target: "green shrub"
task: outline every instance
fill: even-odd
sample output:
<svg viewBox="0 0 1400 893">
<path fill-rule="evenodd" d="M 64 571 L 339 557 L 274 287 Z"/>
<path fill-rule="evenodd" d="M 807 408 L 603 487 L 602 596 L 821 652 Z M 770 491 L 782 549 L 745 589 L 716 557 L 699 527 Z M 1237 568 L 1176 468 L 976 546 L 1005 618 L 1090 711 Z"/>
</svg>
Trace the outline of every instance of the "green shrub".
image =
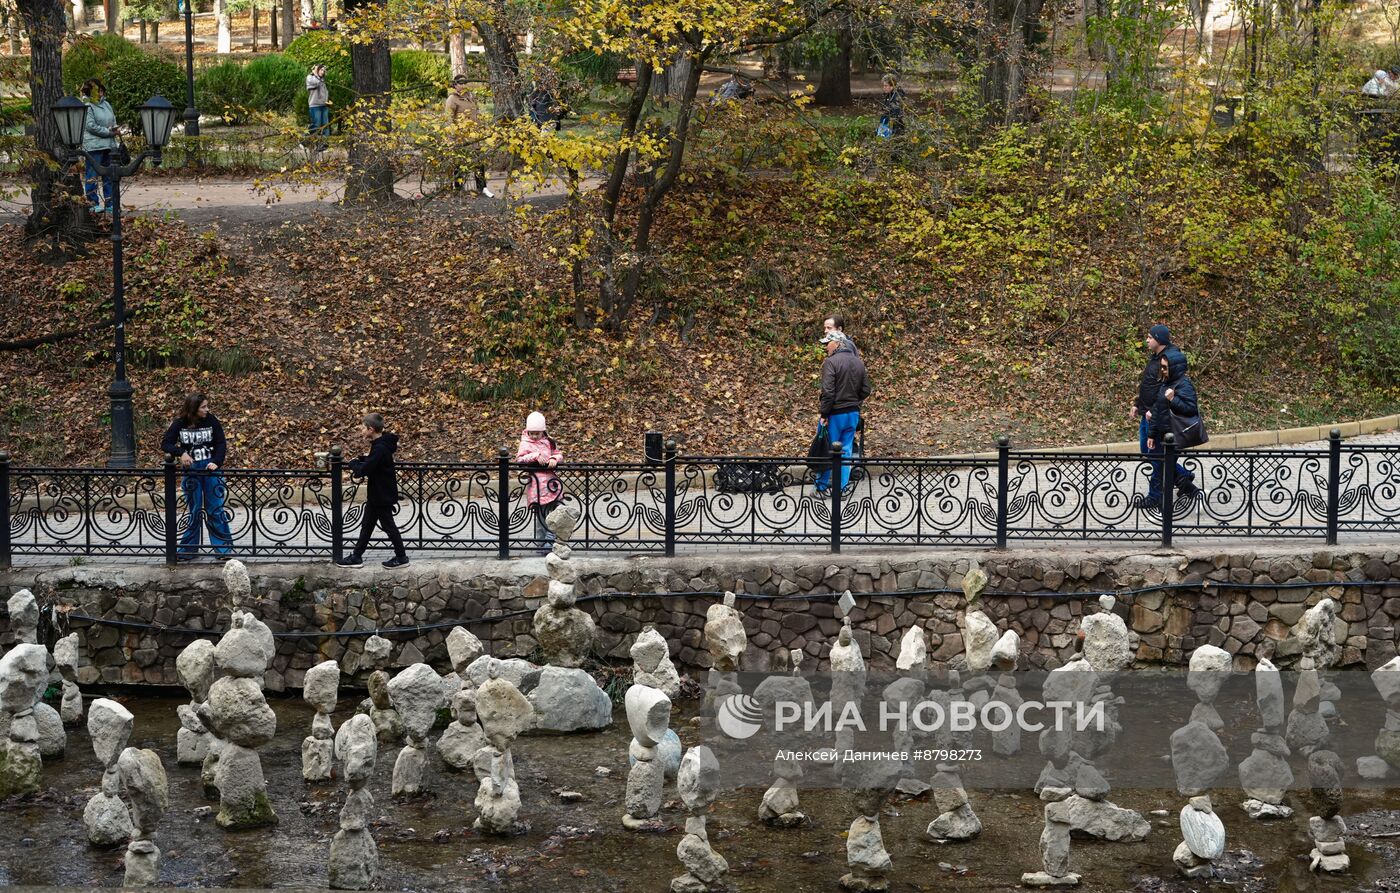
<svg viewBox="0 0 1400 893">
<path fill-rule="evenodd" d="M 434 96 L 445 96 L 450 79 L 450 69 L 448 60 L 443 54 L 420 50 L 401 50 L 391 53 L 392 87 L 395 92 L 412 92 L 415 98 L 426 98 Z"/>
<path fill-rule="evenodd" d="M 139 107 L 153 95 L 159 94 L 178 107 L 183 107 L 182 98 L 185 94 L 185 79 L 183 71 L 175 64 L 143 52 L 118 56 L 108 66 L 103 80 L 107 88 L 107 97 L 119 122 L 135 130 L 139 127 Z"/>
<path fill-rule="evenodd" d="M 353 101 L 351 65 L 348 43 L 336 32 L 317 30 L 305 32 L 296 38 L 287 46 L 282 55 L 298 64 L 302 70 L 302 89 L 296 104 L 297 115 L 304 121 L 309 120 L 304 78 L 313 64 L 319 63 L 327 65 L 326 78 L 333 115 L 338 108 L 347 108 Z"/>
<path fill-rule="evenodd" d="M 108 72 L 109 67 L 119 58 L 144 54 L 138 47 L 116 34 L 101 33 L 94 36 L 82 35 L 75 38 L 69 48 L 64 52 L 62 62 L 64 89 L 69 95 L 75 95 L 86 80 L 96 77 L 111 87 Z"/>
<path fill-rule="evenodd" d="M 250 83 L 248 105 L 258 111 L 277 112 L 289 112 L 306 105 L 305 68 L 296 61 L 282 54 L 270 54 L 258 58 L 247 65 L 245 70 Z"/>
<path fill-rule="evenodd" d="M 202 113 L 220 115 L 227 124 L 241 124 L 248 117 L 243 109 L 249 105 L 249 98 L 253 93 L 253 86 L 246 67 L 240 63 L 229 61 L 213 67 L 200 74 L 196 81 L 197 103 Z"/>
</svg>

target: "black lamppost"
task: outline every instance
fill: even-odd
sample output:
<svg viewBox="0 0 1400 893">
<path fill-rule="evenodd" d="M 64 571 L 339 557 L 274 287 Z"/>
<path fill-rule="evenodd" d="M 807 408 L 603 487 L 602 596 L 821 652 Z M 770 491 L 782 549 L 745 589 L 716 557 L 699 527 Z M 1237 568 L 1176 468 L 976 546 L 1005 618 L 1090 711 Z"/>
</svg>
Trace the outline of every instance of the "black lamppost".
<svg viewBox="0 0 1400 893">
<path fill-rule="evenodd" d="M 199 137 L 199 114 L 196 108 L 193 65 L 193 41 L 192 8 L 195 0 L 183 0 L 184 5 L 185 31 L 186 75 L 187 104 L 183 114 L 184 125 L 183 129 L 185 137 Z M 191 149 L 197 159 L 197 149 Z"/>
<path fill-rule="evenodd" d="M 176 109 L 160 95 L 155 95 L 139 108 L 141 124 L 149 147 L 124 165 L 100 163 L 96 156 L 81 149 L 88 106 L 74 97 L 65 97 L 53 106 L 52 113 L 60 138 L 59 161 L 67 166 L 80 157 L 85 157 L 99 177 L 111 180 L 111 238 L 113 248 L 114 328 L 114 379 L 109 390 L 112 442 L 108 468 L 135 468 L 136 452 L 132 399 L 133 389 L 126 376 L 125 347 L 125 307 L 123 281 L 120 188 L 122 178 L 135 173 L 148 158 L 159 167 L 163 148 L 167 145 L 176 116 Z"/>
</svg>

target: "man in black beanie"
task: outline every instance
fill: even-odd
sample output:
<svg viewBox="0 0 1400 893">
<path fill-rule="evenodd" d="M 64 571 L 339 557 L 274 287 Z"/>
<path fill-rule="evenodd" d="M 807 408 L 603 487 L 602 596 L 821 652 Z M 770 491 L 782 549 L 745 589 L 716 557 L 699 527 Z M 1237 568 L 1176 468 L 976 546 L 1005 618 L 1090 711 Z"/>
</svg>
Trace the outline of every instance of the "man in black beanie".
<svg viewBox="0 0 1400 893">
<path fill-rule="evenodd" d="M 1130 410 L 1130 421 L 1135 420 L 1139 421 L 1139 438 L 1140 452 L 1144 455 L 1151 453 L 1147 447 L 1149 419 L 1152 407 L 1156 403 L 1161 383 L 1159 377 L 1160 359 L 1163 355 L 1174 365 L 1178 363 L 1186 369 L 1186 358 L 1179 348 L 1172 344 L 1168 326 L 1159 323 L 1151 326 L 1145 338 L 1148 357 L 1140 380 L 1138 393 Z M 1161 504 L 1162 462 L 1153 461 L 1148 493 L 1141 503 L 1144 508 L 1158 508 Z M 1180 464 L 1175 463 L 1177 489 L 1185 491 L 1192 489 L 1193 474 Z"/>
</svg>

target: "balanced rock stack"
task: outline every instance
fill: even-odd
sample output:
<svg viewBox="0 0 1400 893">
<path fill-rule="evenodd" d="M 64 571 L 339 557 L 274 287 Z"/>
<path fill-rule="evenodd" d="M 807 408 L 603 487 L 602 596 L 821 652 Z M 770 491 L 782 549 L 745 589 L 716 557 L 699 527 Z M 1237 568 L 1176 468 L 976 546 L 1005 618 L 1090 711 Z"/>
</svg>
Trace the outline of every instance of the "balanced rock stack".
<svg viewBox="0 0 1400 893">
<path fill-rule="evenodd" d="M 1305 756 L 1326 747 L 1331 732 L 1321 712 L 1322 700 L 1321 678 L 1312 658 L 1305 656 L 1300 660 L 1293 700 L 1293 707 L 1288 716 L 1285 734 L 1285 741 L 1291 750 Z"/>
<path fill-rule="evenodd" d="M 450 768 L 459 771 L 471 768 L 476 753 L 489 744 L 478 722 L 476 708 L 476 686 L 462 686 L 453 696 L 451 707 L 452 720 L 437 742 L 438 751 L 445 764 Z"/>
<path fill-rule="evenodd" d="M 1340 758 L 1334 752 L 1319 750 L 1310 754 L 1308 765 L 1312 793 L 1318 807 L 1318 814 L 1310 817 L 1308 827 L 1314 845 L 1310 854 L 1312 870 L 1333 873 L 1346 871 L 1350 866 L 1349 856 L 1345 852 L 1344 836 L 1347 829 L 1340 812 L 1342 801 L 1342 787 L 1341 783 L 1342 765 Z"/>
<path fill-rule="evenodd" d="M 134 725 L 134 717 L 123 705 L 108 699 L 99 699 L 93 703 L 88 715 L 88 730 L 95 754 L 104 768 L 100 789 L 88 802 L 84 811 L 84 822 L 89 843 L 97 847 L 112 847 L 129 840 L 132 832 L 131 815 L 123 799 L 119 762 Z"/>
<path fill-rule="evenodd" d="M 169 805 L 167 778 L 158 754 L 152 750 L 127 747 L 122 752 L 117 762 L 123 792 L 129 805 L 131 833 L 124 860 L 125 870 L 123 887 L 130 888 L 150 886 L 158 883 L 160 851 L 152 838 L 161 817 Z"/>
<path fill-rule="evenodd" d="M 1239 766 L 1239 780 L 1246 797 L 1242 807 L 1251 817 L 1257 819 L 1286 818 L 1292 815 L 1292 809 L 1283 805 L 1285 792 L 1293 782 L 1293 775 L 1287 759 L 1291 752 L 1279 731 L 1285 723 L 1283 686 L 1280 671 L 1267 659 L 1261 659 L 1255 668 L 1256 698 L 1262 727 L 1252 734 L 1253 751 Z"/>
<path fill-rule="evenodd" d="M 711 660 L 705 706 L 711 710 L 717 709 L 720 703 L 732 695 L 743 692 L 737 681 L 739 662 L 748 642 L 742 616 L 736 608 L 736 595 L 732 592 L 726 592 L 721 603 L 712 604 L 707 610 L 703 631 L 705 647 Z"/>
<path fill-rule="evenodd" d="M 647 625 L 638 635 L 630 649 L 630 654 L 633 660 L 633 683 L 656 689 L 673 699 L 680 694 L 680 680 L 679 675 L 670 657 L 668 643 L 652 625 Z"/>
<path fill-rule="evenodd" d="M 759 818 L 766 823 L 781 828 L 793 828 L 806 823 L 808 817 L 800 811 L 797 783 L 804 775 L 800 762 L 787 756 L 780 747 L 775 754 L 773 766 L 774 781 L 764 794 L 759 807 Z M 776 730 L 777 713 L 776 706 L 779 702 L 807 707 L 815 705 L 815 699 L 809 682 L 799 675 L 804 653 L 800 648 L 789 651 L 790 675 L 776 674 L 765 679 L 754 690 L 754 699 L 762 706 L 765 727 L 771 732 Z"/>
<path fill-rule="evenodd" d="M 215 674 L 214 657 L 215 645 L 206 639 L 196 639 L 182 650 L 176 660 L 177 676 L 190 695 L 191 703 L 177 707 L 177 713 L 181 726 L 177 733 L 177 764 L 183 765 L 202 764 L 209 755 L 212 735 L 198 716 L 200 706 L 207 703 Z"/>
<path fill-rule="evenodd" d="M 490 678 L 476 690 L 477 716 L 488 742 L 474 757 L 474 770 L 480 783 L 475 802 L 478 815 L 473 827 L 488 834 L 505 835 L 524 833 L 528 828 L 518 817 L 521 804 L 518 784 L 514 776 L 511 746 L 514 740 L 534 724 L 534 710 L 530 702 L 515 685 L 501 676 L 499 664 L 491 664 L 489 668 Z"/>
<path fill-rule="evenodd" d="M 1379 758 L 1362 757 L 1358 759 L 1358 768 L 1364 777 L 1376 779 L 1386 777 L 1392 769 L 1400 769 L 1400 657 L 1395 657 L 1371 673 L 1371 680 L 1386 705 L 1385 720 L 1375 739 L 1374 747 Z"/>
<path fill-rule="evenodd" d="M 659 814 L 665 782 L 665 771 L 658 747 L 666 738 L 669 728 L 672 703 L 664 692 L 646 685 L 632 684 L 625 696 L 626 713 L 633 738 L 628 750 L 633 762 L 627 778 L 625 800 L 626 809 L 622 818 L 622 825 L 629 830 L 639 830 L 647 827 Z"/>
<path fill-rule="evenodd" d="M 687 872 L 671 881 L 671 893 L 709 893 L 726 889 L 724 878 L 728 871 L 728 862 L 711 848 L 707 837 L 706 815 L 719 791 L 719 765 L 712 752 L 706 746 L 697 746 L 687 750 L 682 759 L 677 783 L 682 801 L 688 813 L 683 837 L 677 848 L 677 857 Z"/>
<path fill-rule="evenodd" d="M 392 649 L 392 642 L 376 634 L 369 637 L 364 647 L 364 658 L 373 669 L 367 683 L 369 695 L 367 712 L 375 726 L 379 742 L 383 744 L 395 744 L 402 740 L 404 733 L 403 724 L 391 700 L 388 687 L 390 679 L 387 669 Z"/>
<path fill-rule="evenodd" d="M 422 793 L 422 783 L 426 761 L 427 736 L 433 726 L 442 697 L 441 679 L 431 667 L 422 663 L 416 663 L 403 670 L 392 679 L 388 686 L 391 701 L 406 731 L 406 742 L 397 759 L 393 771 L 391 792 L 393 796 L 414 795 Z"/>
<path fill-rule="evenodd" d="M 887 760 L 872 760 L 861 763 L 848 773 L 847 782 L 856 785 L 856 802 L 859 813 L 847 831 L 847 861 L 850 872 L 840 878 L 839 885 L 847 891 L 884 891 L 889 889 L 888 873 L 892 866 L 892 860 L 883 843 L 879 817 L 886 802 L 892 794 L 899 779 L 899 765 Z"/>
<path fill-rule="evenodd" d="M 0 799 L 17 794 L 37 793 L 41 787 L 42 763 L 33 706 L 47 680 L 47 653 L 40 645 L 22 644 L 11 648 L 0 660 Z"/>
<path fill-rule="evenodd" d="M 77 673 L 80 650 L 80 641 L 78 632 L 74 632 L 56 641 L 54 649 L 54 659 L 62 681 L 62 695 L 59 713 L 63 725 L 72 726 L 82 721 L 84 714 L 83 696 L 77 682 Z"/>
<path fill-rule="evenodd" d="M 265 636 L 266 627 L 249 614 L 234 612 L 232 627 L 220 640 L 215 650 L 215 666 L 222 675 L 210 687 L 207 711 L 200 710 L 200 720 L 207 720 L 222 742 L 214 779 L 221 800 L 216 820 L 221 827 L 233 830 L 253 828 L 276 823 L 277 817 L 267 796 L 266 785 L 257 749 L 271 742 L 276 732 L 276 717 L 264 698 L 261 682 L 272 658 L 270 633 Z"/>
<path fill-rule="evenodd" d="M 451 705 L 457 692 L 465 686 L 475 689 L 475 685 L 469 678 L 468 667 L 485 653 L 484 645 L 477 636 L 461 626 L 455 626 L 449 633 L 445 642 L 449 660 L 454 671 L 443 676 L 443 701 Z"/>
<path fill-rule="evenodd" d="M 533 621 L 533 633 L 549 665 L 576 669 L 592 651 L 596 633 L 594 621 L 588 614 L 575 606 L 578 575 L 571 561 L 571 550 L 568 543 L 580 518 L 572 507 L 563 507 L 553 511 L 545 522 L 557 539 L 546 561 L 548 576 L 547 602 L 536 611 Z"/>
<path fill-rule="evenodd" d="M 367 786 L 372 777 L 377 756 L 378 741 L 375 725 L 368 715 L 358 714 L 342 724 L 335 737 L 335 754 L 340 763 L 349 791 L 339 817 L 339 830 L 332 840 L 328 867 L 329 887 L 335 889 L 365 890 L 373 888 L 378 866 L 377 847 L 369 829 L 374 800 Z"/>
<path fill-rule="evenodd" d="M 302 741 L 302 766 L 304 779 L 308 782 L 328 781 L 332 779 L 334 763 L 334 726 L 331 718 L 337 704 L 340 675 L 340 665 L 334 660 L 326 660 L 307 670 L 303 682 L 303 699 L 315 709 L 310 735 Z"/>
<path fill-rule="evenodd" d="M 1226 839 L 1224 825 L 1214 812 L 1208 795 L 1192 797 L 1180 812 L 1179 821 L 1183 839 L 1173 854 L 1173 860 L 1183 875 L 1191 879 L 1212 877 L 1215 873 L 1214 862 L 1223 854 Z"/>
<path fill-rule="evenodd" d="M 992 664 L 1000 673 L 991 695 L 991 700 L 1006 705 L 1007 715 L 1014 717 L 1024 702 L 1018 691 L 1015 673 L 1019 661 L 1020 637 L 1014 630 L 1006 630 L 992 649 Z M 1019 753 L 1021 748 L 1021 731 L 1019 723 L 1011 722 L 1003 728 L 993 728 L 991 735 L 993 753 L 1008 757 Z"/>
<path fill-rule="evenodd" d="M 42 759 L 60 758 L 66 747 L 66 735 L 60 713 L 41 699 L 49 680 L 48 651 L 42 648 L 45 656 L 44 667 L 44 679 L 36 690 L 32 707 L 32 719 L 35 726 L 36 737 L 35 741 Z M 10 618 L 11 629 L 18 643 L 29 645 L 38 645 L 39 606 L 29 589 L 21 589 L 8 599 L 7 608 Z"/>
</svg>

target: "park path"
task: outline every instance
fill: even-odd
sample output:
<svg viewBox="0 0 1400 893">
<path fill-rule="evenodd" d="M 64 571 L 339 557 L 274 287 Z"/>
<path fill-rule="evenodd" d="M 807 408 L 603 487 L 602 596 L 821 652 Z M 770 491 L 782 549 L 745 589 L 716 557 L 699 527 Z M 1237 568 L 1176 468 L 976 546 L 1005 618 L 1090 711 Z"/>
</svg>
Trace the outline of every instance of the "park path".
<svg viewBox="0 0 1400 893">
<path fill-rule="evenodd" d="M 12 469 L 12 535 L 16 565 L 59 565 L 78 555 L 102 556 L 101 561 L 157 563 L 163 554 L 161 474 L 105 473 L 83 479 Z M 1223 537 L 1322 543 L 1325 534 L 1328 464 L 1325 443 L 1185 455 L 1203 493 L 1174 512 L 1177 542 L 1188 543 Z M 1147 489 L 1149 465 L 1134 455 L 1012 454 L 1008 477 L 1009 534 L 1012 548 L 1067 542 L 1139 542 L 1152 549 L 1161 535 L 1161 513 L 1135 504 Z M 847 548 L 900 545 L 984 545 L 995 540 L 996 462 L 872 460 L 869 474 L 855 484 L 844 501 L 843 542 Z M 829 541 L 829 499 L 815 497 L 811 481 L 796 471 L 777 492 L 750 494 L 719 493 L 714 484 L 714 462 L 682 459 L 677 465 L 676 528 L 678 554 L 825 549 Z M 494 465 L 408 467 L 400 473 L 401 505 L 396 517 L 415 556 L 495 553 L 497 542 Z M 323 557 L 329 553 L 329 488 L 323 475 L 233 471 L 226 479 L 235 553 L 257 557 Z M 574 544 L 590 552 L 659 553 L 663 544 L 664 474 L 595 466 L 559 471 L 566 498 L 583 516 Z M 1400 542 L 1400 432 L 1346 440 L 1340 471 L 1340 529 L 1342 545 Z M 520 476 L 513 472 L 507 508 L 513 555 L 535 550 L 532 516 L 522 497 Z M 346 544 L 354 537 L 360 514 L 352 485 L 346 484 Z M 386 557 L 380 541 L 369 556 Z"/>
</svg>

